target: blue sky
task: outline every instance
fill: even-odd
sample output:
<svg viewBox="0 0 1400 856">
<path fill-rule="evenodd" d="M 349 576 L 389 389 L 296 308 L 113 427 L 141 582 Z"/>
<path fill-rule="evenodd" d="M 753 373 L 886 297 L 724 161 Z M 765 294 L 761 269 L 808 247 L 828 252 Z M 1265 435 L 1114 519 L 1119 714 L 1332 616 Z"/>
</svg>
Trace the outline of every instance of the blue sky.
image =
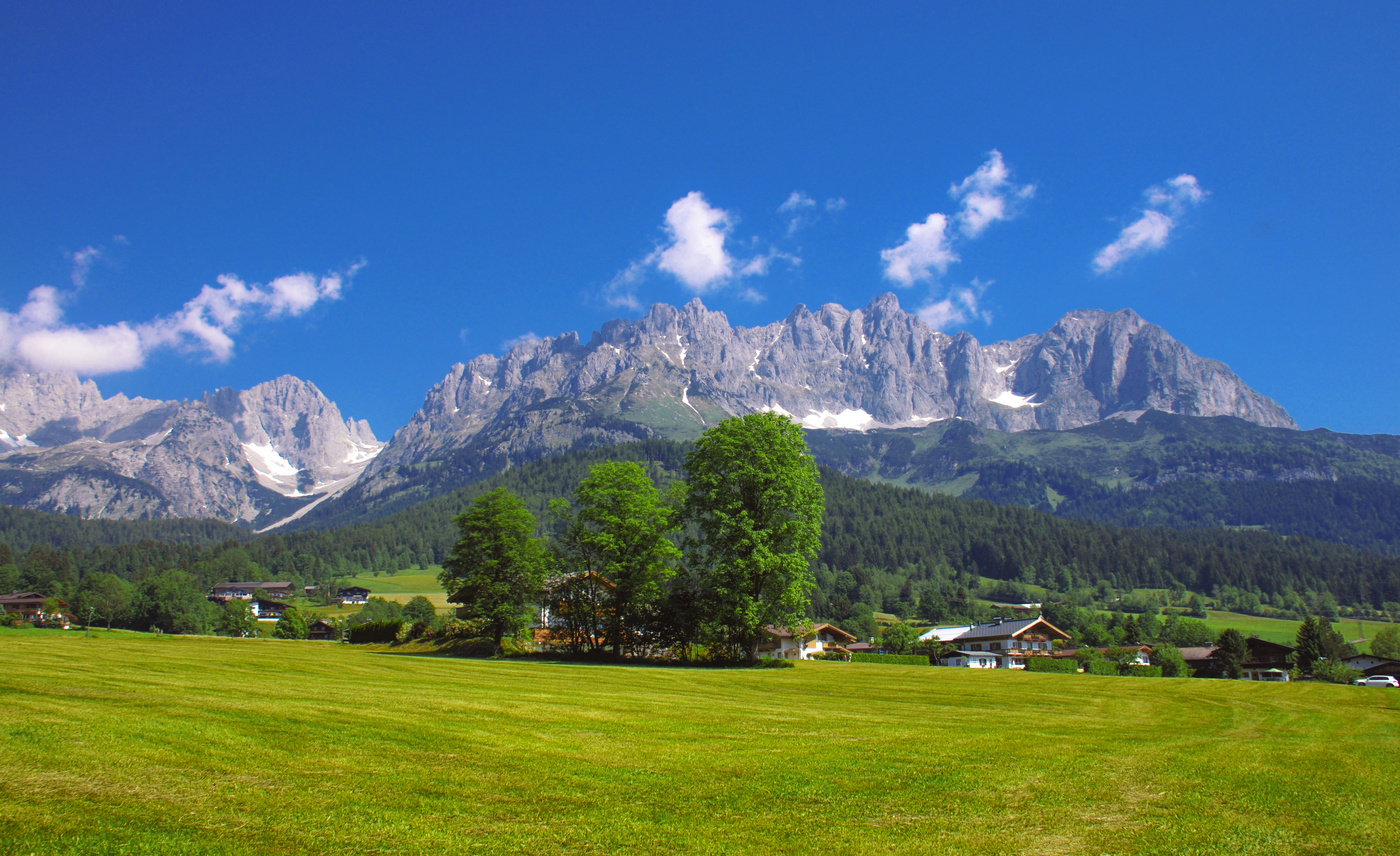
<svg viewBox="0 0 1400 856">
<path fill-rule="evenodd" d="M 1400 298 L 1400 157 L 1400 8 L 1393 3 L 1232 5 L 1010 4 L 953 9 L 932 4 L 497 4 L 148 4 L 8 4 L 0 15 L 0 341 L 7 357 L 76 368 L 96 378 L 103 392 L 177 399 L 290 373 L 309 379 L 383 438 L 405 422 L 449 366 L 523 336 L 589 331 L 651 303 L 701 299 L 745 326 L 782 319 L 796 303 L 860 306 L 886 290 L 946 329 L 966 329 L 984 343 L 1043 331 L 1071 309 L 1130 307 L 1281 403 L 1306 427 L 1400 434 Z"/>
</svg>

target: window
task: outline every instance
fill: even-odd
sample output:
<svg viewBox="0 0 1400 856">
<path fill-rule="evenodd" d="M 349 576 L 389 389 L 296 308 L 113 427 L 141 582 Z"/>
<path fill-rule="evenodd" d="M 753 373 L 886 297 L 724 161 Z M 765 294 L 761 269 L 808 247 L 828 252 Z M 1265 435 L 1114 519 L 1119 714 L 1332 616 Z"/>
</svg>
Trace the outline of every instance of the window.
<svg viewBox="0 0 1400 856">
<path fill-rule="evenodd" d="M 981 651 L 982 649 L 980 643 L 970 645 L 970 649 L 974 651 Z"/>
<path fill-rule="evenodd" d="M 996 642 L 990 643 L 990 650 L 995 651 L 1001 649 L 1001 644 Z"/>
</svg>

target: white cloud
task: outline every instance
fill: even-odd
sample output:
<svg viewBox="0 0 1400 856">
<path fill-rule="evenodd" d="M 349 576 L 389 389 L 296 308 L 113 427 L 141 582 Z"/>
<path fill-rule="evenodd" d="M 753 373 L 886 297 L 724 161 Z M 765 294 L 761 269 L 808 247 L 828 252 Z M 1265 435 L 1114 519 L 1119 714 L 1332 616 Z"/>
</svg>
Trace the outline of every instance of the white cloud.
<svg viewBox="0 0 1400 856">
<path fill-rule="evenodd" d="M 32 290 L 25 304 L 15 314 L 0 309 L 0 359 L 16 358 L 39 370 L 70 371 L 87 376 L 138 369 L 152 351 L 165 346 L 190 353 L 202 353 L 213 361 L 226 361 L 233 356 L 235 333 L 249 321 L 301 315 L 318 302 L 339 299 L 346 283 L 364 263 L 352 266 L 345 274 L 331 273 L 319 278 L 305 272 L 277 278 L 267 285 L 249 284 L 230 274 L 220 275 L 217 287 L 206 286 L 177 312 L 137 325 L 125 321 L 91 328 L 62 323 L 62 303 L 73 296 L 44 285 Z M 74 281 L 80 286 L 85 280 L 86 271 L 79 272 L 80 261 L 89 264 L 102 254 L 89 248 L 74 254 Z"/>
<path fill-rule="evenodd" d="M 508 352 L 518 345 L 542 341 L 541 337 L 531 331 L 503 341 L 501 346 L 504 351 Z"/>
<path fill-rule="evenodd" d="M 971 175 L 949 188 L 950 197 L 961 202 L 960 211 L 951 218 L 965 239 L 975 239 L 993 222 L 1012 219 L 1019 211 L 1020 204 L 1034 196 L 1035 185 L 1018 185 L 1010 181 L 1011 172 L 999 151 L 992 150 L 986 161 Z M 907 240 L 899 246 L 881 251 L 885 278 L 906 288 L 919 280 L 932 279 L 935 273 L 944 274 L 952 263 L 959 261 L 950 232 L 950 217 L 934 212 L 922 223 L 914 223 L 907 228 Z"/>
<path fill-rule="evenodd" d="M 961 210 L 956 216 L 961 231 L 967 238 L 976 238 L 993 222 L 1011 219 L 1019 213 L 1019 205 L 1033 196 L 1036 189 L 1034 184 L 1018 185 L 1010 181 L 1010 171 L 998 150 L 991 150 L 987 160 L 975 172 L 960 183 L 951 186 L 949 192 L 952 199 L 961 201 Z"/>
<path fill-rule="evenodd" d="M 93 246 L 87 246 L 71 255 L 72 264 L 71 281 L 74 287 L 78 289 L 85 287 L 92 265 L 105 254 L 102 250 Z"/>
<path fill-rule="evenodd" d="M 1097 253 L 1091 264 L 1095 272 L 1102 275 L 1110 272 L 1130 259 L 1165 248 L 1176 222 L 1191 208 L 1201 203 L 1209 193 L 1202 189 L 1194 175 L 1182 174 L 1160 185 L 1154 185 L 1145 190 L 1146 205 L 1137 220 L 1122 229 L 1118 238 Z"/>
<path fill-rule="evenodd" d="M 630 264 L 611 279 L 602 289 L 602 298 L 609 306 L 638 310 L 642 307 L 636 292 L 652 269 L 666 272 L 695 294 L 708 294 L 747 277 L 767 275 L 774 261 L 784 261 L 797 266 L 802 262 L 798 256 L 773 249 L 747 258 L 735 258 L 726 246 L 735 219 L 730 212 L 711 206 L 699 192 L 691 192 L 671 205 L 666 213 L 664 225 L 667 240 L 644 257 Z M 813 201 L 795 191 L 779 210 L 802 210 L 815 205 Z M 755 239 L 747 245 L 751 248 L 759 241 Z"/>
<path fill-rule="evenodd" d="M 809 210 L 815 208 L 816 204 L 815 200 L 798 191 L 793 191 L 785 202 L 778 207 L 779 212 L 784 213 L 791 214 Z"/>
<path fill-rule="evenodd" d="M 830 198 L 825 201 L 825 208 L 828 213 L 836 213 L 847 208 L 847 202 L 845 198 L 841 197 L 834 198 Z"/>
<path fill-rule="evenodd" d="M 948 221 L 944 214 L 935 213 L 929 215 L 925 222 L 911 224 L 906 231 L 907 240 L 899 246 L 880 251 L 885 267 L 884 277 L 903 287 L 911 286 L 917 281 L 931 278 L 932 270 L 943 274 L 951 263 L 958 261 L 958 257 L 950 246 L 947 231 Z"/>
<path fill-rule="evenodd" d="M 812 224 L 815 220 L 814 214 L 817 204 L 815 200 L 798 191 L 793 191 L 785 202 L 779 206 L 778 211 L 787 216 L 788 220 L 786 235 L 790 237 L 800 230 Z"/>
<path fill-rule="evenodd" d="M 917 310 L 918 317 L 931 327 L 943 331 L 965 324 L 972 320 L 980 320 L 987 323 L 991 321 L 991 313 L 981 308 L 980 300 L 987 287 L 994 283 L 991 280 L 984 282 L 974 278 L 968 287 L 951 288 L 946 296 L 939 300 L 931 300 Z"/>
<path fill-rule="evenodd" d="M 692 192 L 671 205 L 666 214 L 666 230 L 671 242 L 661 251 L 656 263 L 657 268 L 671 274 L 692 291 L 703 294 L 732 277 L 734 261 L 723 246 L 731 225 L 729 212 L 710 206 L 699 192 Z"/>
</svg>

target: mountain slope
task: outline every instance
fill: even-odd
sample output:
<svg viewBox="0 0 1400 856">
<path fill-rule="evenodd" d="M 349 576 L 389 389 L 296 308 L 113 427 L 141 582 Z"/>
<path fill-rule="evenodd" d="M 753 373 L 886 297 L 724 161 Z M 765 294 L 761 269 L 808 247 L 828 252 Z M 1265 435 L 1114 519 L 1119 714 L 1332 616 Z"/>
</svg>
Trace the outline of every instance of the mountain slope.
<svg viewBox="0 0 1400 856">
<path fill-rule="evenodd" d="M 1323 430 L 1301 431 L 1266 428 L 1229 417 L 1199 418 L 1149 411 L 1131 418 L 1113 419 L 1067 431 L 1000 432 L 953 420 L 918 429 L 809 433 L 808 442 L 818 460 L 852 476 L 897 482 L 940 492 L 1039 509 L 1065 517 L 1126 526 L 1163 526 L 1180 529 L 1248 527 L 1339 542 L 1400 556 L 1400 437 L 1348 435 Z"/>
</svg>

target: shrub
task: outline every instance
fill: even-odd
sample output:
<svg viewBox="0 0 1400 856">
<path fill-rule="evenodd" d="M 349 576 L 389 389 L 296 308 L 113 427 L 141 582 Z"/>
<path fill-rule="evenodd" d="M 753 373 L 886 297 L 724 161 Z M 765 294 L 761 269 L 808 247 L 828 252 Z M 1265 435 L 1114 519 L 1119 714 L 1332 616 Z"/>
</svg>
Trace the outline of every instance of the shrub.
<svg viewBox="0 0 1400 856">
<path fill-rule="evenodd" d="M 348 641 L 352 644 L 389 643 L 396 641 L 398 633 L 403 624 L 402 620 L 390 620 L 365 623 L 349 628 Z"/>
<path fill-rule="evenodd" d="M 1085 674 L 1104 675 L 1120 675 L 1119 663 L 1103 660 L 1094 660 L 1085 664 Z"/>
<path fill-rule="evenodd" d="M 1341 684 L 1350 684 L 1362 676 L 1362 672 L 1347 666 L 1337 660 L 1319 660 L 1314 666 L 1312 674 L 1314 678 L 1323 681 Z"/>
<path fill-rule="evenodd" d="M 1160 666 L 1148 665 L 1131 664 L 1124 667 L 1122 674 L 1129 676 L 1144 677 L 1163 677 L 1163 671 Z"/>
<path fill-rule="evenodd" d="M 1163 677 L 1191 677 L 1194 671 L 1187 666 L 1179 650 L 1176 646 L 1166 643 L 1162 643 L 1154 646 L 1149 658 L 1152 665 L 1161 668 Z"/>
<path fill-rule="evenodd" d="M 434 632 L 432 622 L 420 620 L 413 623 L 409 629 L 408 636 L 409 639 L 414 639 L 433 638 Z"/>
<path fill-rule="evenodd" d="M 851 662 L 858 662 L 906 665 L 930 665 L 930 659 L 924 655 L 911 655 L 883 654 L 863 652 L 858 652 L 851 655 Z"/>
<path fill-rule="evenodd" d="M 1078 673 L 1078 662 L 1071 658 L 1056 658 L 1040 656 L 1028 658 L 1026 662 L 1026 671 L 1031 672 L 1062 673 Z"/>
<path fill-rule="evenodd" d="M 482 638 L 485 631 L 485 622 L 479 619 L 467 621 L 456 618 L 448 618 L 444 624 L 442 630 L 442 636 L 450 640 Z"/>
</svg>

